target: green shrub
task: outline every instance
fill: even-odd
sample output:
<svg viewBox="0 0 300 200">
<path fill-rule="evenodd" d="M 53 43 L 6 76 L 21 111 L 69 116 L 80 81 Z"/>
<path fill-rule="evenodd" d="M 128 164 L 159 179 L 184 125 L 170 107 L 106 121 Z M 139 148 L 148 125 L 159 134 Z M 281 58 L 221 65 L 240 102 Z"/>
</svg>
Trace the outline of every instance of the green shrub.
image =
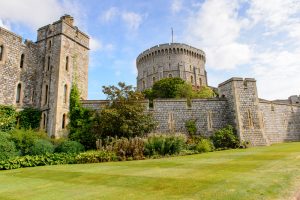
<svg viewBox="0 0 300 200">
<path fill-rule="evenodd" d="M 237 148 L 239 145 L 239 140 L 236 134 L 235 134 L 232 126 L 229 125 L 215 132 L 213 136 L 211 136 L 211 140 L 212 140 L 215 147 L 218 148 Z"/>
<path fill-rule="evenodd" d="M 89 151 L 78 154 L 75 159 L 76 163 L 82 164 L 85 163 L 98 163 L 102 162 L 117 161 L 118 159 L 117 155 L 113 152 L 108 151 L 104 150 L 99 150 L 97 151 Z"/>
<path fill-rule="evenodd" d="M 208 139 L 201 139 L 196 145 L 195 150 L 200 153 L 209 152 L 213 151 L 214 148 L 212 142 Z"/>
<path fill-rule="evenodd" d="M 77 154 L 84 151 L 84 146 L 78 142 L 74 141 L 70 141 L 66 140 L 67 141 L 64 141 L 58 145 L 55 149 L 56 152 L 61 153 L 75 153 Z"/>
<path fill-rule="evenodd" d="M 8 106 L 0 105 L 0 131 L 9 131 L 15 128 L 16 124 L 17 120 L 16 122 L 17 113 L 14 107 L 10 106 Z"/>
<path fill-rule="evenodd" d="M 10 140 L 10 136 L 9 134 L 4 132 L 0 132 L 0 160 L 4 160 L 12 158 L 17 156 L 18 154 L 18 152 L 13 141 Z"/>
<path fill-rule="evenodd" d="M 30 108 L 24 108 L 19 114 L 19 124 L 20 128 L 29 129 L 35 129 L 39 128 L 40 124 L 41 116 L 41 112 L 40 110 L 35 108 Z"/>
<path fill-rule="evenodd" d="M 21 168 L 28 167 L 42 166 L 49 165 L 68 164 L 74 164 L 75 162 L 75 154 L 66 154 L 64 153 L 58 154 L 53 154 L 39 155 L 31 156 L 27 155 L 27 156 L 13 158 L 8 160 L 0 161 L 0 170 L 4 170 Z"/>
<path fill-rule="evenodd" d="M 149 135 L 145 142 L 145 147 L 144 154 L 148 156 L 159 155 L 168 155 L 179 154 L 182 149 L 184 149 L 186 140 L 186 136 L 182 134 L 171 135 L 161 134 L 151 134 L 153 135 Z"/>
<path fill-rule="evenodd" d="M 196 122 L 195 120 L 194 120 L 189 120 L 185 122 L 185 126 L 191 138 L 192 137 L 196 134 L 197 131 Z"/>
<path fill-rule="evenodd" d="M 20 129 L 15 129 L 11 131 L 10 132 L 11 138 L 14 143 L 16 144 L 16 148 L 21 152 L 21 155 L 27 155 L 30 153 L 30 149 L 34 144 L 36 140 L 41 139 L 49 139 L 44 132 L 37 132 L 33 130 L 29 129 L 30 130 Z"/>
<path fill-rule="evenodd" d="M 105 150 L 111 151 L 115 152 L 119 159 L 120 160 L 131 160 L 129 159 L 137 160 L 144 159 L 144 140 L 138 137 L 133 137 L 135 138 L 128 138 L 130 139 L 125 138 L 121 138 L 119 139 L 115 138 L 104 147 Z"/>
<path fill-rule="evenodd" d="M 54 145 L 50 142 L 47 140 L 41 139 L 37 139 L 39 140 L 35 140 L 32 147 L 30 149 L 30 155 L 41 155 L 50 154 L 54 152 Z"/>
</svg>

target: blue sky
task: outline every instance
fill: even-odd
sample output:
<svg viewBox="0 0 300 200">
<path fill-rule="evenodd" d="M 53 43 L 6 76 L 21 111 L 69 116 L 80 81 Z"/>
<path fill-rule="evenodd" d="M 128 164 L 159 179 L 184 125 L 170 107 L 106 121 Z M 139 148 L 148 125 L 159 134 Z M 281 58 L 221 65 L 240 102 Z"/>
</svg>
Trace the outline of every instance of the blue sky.
<svg viewBox="0 0 300 200">
<path fill-rule="evenodd" d="M 8 0 L 0 0 L 0 25 L 20 35 L 25 39 L 36 40 L 36 32 L 37 28 L 55 21 L 62 15 L 66 13 L 74 15 L 76 25 L 91 37 L 90 45 L 89 86 L 89 99 L 105 99 L 100 86 L 116 84 L 120 81 L 136 85 L 136 75 L 135 60 L 139 53 L 155 45 L 162 43 L 167 43 L 171 41 L 171 26 L 174 30 L 174 42 L 186 43 L 201 49 L 205 51 L 207 56 L 206 68 L 208 73 L 208 81 L 210 85 L 215 86 L 233 76 L 244 77 L 253 77 L 257 79 L 258 91 L 260 98 L 273 99 L 285 98 L 295 94 L 300 95 L 300 0 L 180 0 L 153 0 L 149 1 L 131 0 L 87 0 L 83 1 L 75 0 Z"/>
</svg>

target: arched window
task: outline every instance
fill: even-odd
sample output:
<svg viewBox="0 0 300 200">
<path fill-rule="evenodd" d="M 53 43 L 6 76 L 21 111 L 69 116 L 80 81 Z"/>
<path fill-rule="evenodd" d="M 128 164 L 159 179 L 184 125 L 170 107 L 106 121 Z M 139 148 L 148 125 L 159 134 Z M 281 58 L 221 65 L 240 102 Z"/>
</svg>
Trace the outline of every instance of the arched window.
<svg viewBox="0 0 300 200">
<path fill-rule="evenodd" d="M 66 125 L 66 114 L 63 114 L 62 119 L 62 129 L 65 129 Z"/>
<path fill-rule="evenodd" d="M 3 58 L 3 56 L 4 48 L 2 44 L 0 47 L 0 62 Z"/>
<path fill-rule="evenodd" d="M 50 69 L 50 56 L 48 56 L 47 68 L 49 72 Z"/>
<path fill-rule="evenodd" d="M 172 74 L 169 74 L 168 77 L 171 78 L 172 78 Z"/>
<path fill-rule="evenodd" d="M 20 103 L 21 101 L 21 88 L 22 90 L 21 86 L 22 87 L 20 82 L 17 86 L 16 102 L 16 103 Z"/>
<path fill-rule="evenodd" d="M 153 85 L 155 83 L 156 79 L 156 77 L 153 77 Z"/>
<path fill-rule="evenodd" d="M 48 85 L 46 85 L 45 88 L 44 100 L 44 104 L 45 106 L 48 102 Z"/>
<path fill-rule="evenodd" d="M 69 57 L 67 55 L 66 60 L 66 65 L 65 68 L 67 72 L 69 69 Z"/>
<path fill-rule="evenodd" d="M 24 54 L 21 55 L 20 68 L 23 68 L 24 60 L 24 56 L 25 58 Z"/>
<path fill-rule="evenodd" d="M 65 84 L 64 87 L 64 101 L 63 101 L 66 105 L 67 101 L 68 89 L 68 88 L 67 84 Z"/>
<path fill-rule="evenodd" d="M 195 82 L 194 81 L 193 76 L 191 76 L 191 83 Z"/>
<path fill-rule="evenodd" d="M 199 78 L 199 84 L 200 88 L 202 85 L 202 80 L 203 79 Z"/>
</svg>

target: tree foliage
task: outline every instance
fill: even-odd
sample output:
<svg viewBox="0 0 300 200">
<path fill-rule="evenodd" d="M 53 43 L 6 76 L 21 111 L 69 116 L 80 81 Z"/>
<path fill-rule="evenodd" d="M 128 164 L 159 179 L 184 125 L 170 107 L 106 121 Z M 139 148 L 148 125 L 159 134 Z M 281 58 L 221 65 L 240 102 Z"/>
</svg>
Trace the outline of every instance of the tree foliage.
<svg viewBox="0 0 300 200">
<path fill-rule="evenodd" d="M 180 78 L 176 77 L 177 78 L 165 78 L 160 80 L 155 83 L 154 84 L 152 88 L 147 89 L 143 91 L 143 93 L 147 99 L 152 100 L 156 98 L 185 98 L 189 99 L 196 98 L 212 98 L 216 96 L 216 95 L 212 89 L 206 86 L 202 86 L 199 90 L 194 90 L 191 84 L 186 82 Z"/>
<path fill-rule="evenodd" d="M 112 136 L 125 137 L 130 138 L 128 137 L 140 136 L 151 131 L 155 126 L 154 120 L 151 115 L 145 113 L 145 106 L 141 102 L 144 98 L 143 93 L 135 91 L 133 87 L 124 83 L 120 82 L 117 86 L 103 86 L 103 93 L 107 95 L 107 99 L 110 100 L 110 104 L 101 110 L 99 123 L 100 133 L 101 137 Z"/>
<path fill-rule="evenodd" d="M 8 131 L 14 129 L 16 125 L 16 121 L 17 113 L 14 107 L 10 106 L 8 106 L 0 105 L 0 131 Z"/>
<path fill-rule="evenodd" d="M 233 127 L 230 125 L 228 125 L 224 128 L 220 129 L 215 132 L 213 136 L 211 136 L 211 140 L 212 140 L 215 147 L 218 148 L 237 148 L 239 145 L 239 140 L 235 132 L 234 131 Z"/>
<path fill-rule="evenodd" d="M 92 130 L 93 129 L 95 112 L 90 110 L 83 107 L 80 101 L 80 92 L 76 84 L 73 84 L 71 89 L 70 96 L 70 101 L 69 122 L 68 126 L 69 132 L 69 137 L 70 139 L 78 142 L 84 145 L 86 149 L 93 149 L 95 148 L 95 144 L 96 138 Z"/>
</svg>

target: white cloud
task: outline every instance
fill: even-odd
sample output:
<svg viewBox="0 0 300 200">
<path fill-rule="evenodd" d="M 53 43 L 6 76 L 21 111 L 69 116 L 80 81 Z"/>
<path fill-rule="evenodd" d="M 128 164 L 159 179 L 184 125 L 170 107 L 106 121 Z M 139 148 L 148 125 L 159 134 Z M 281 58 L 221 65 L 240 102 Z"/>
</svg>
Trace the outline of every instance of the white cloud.
<svg viewBox="0 0 300 200">
<path fill-rule="evenodd" d="M 296 94 L 300 95 L 300 90 L 298 86 L 300 85 L 300 80 L 297 75 L 300 70 L 300 63 L 299 61 L 300 49 L 291 52 L 285 51 L 277 51 L 275 50 L 259 54 L 257 56 L 255 59 L 257 60 L 253 68 L 255 75 L 258 80 L 258 89 L 260 96 L 270 99 L 285 98 L 291 95 Z"/>
<path fill-rule="evenodd" d="M 277 28 L 288 23 L 289 23 L 293 22 L 296 16 L 293 16 L 298 13 L 299 13 L 300 5 L 300 1 L 298 0 L 250 0 L 249 5 L 250 3 L 250 7 L 247 12 L 248 16 L 252 19 L 253 23 L 257 23 L 262 22 L 266 24 L 268 26 L 272 28 Z"/>
<path fill-rule="evenodd" d="M 0 27 L 2 27 L 8 30 L 11 30 L 10 24 L 7 23 L 0 19 Z"/>
<path fill-rule="evenodd" d="M 93 37 L 90 37 L 90 46 L 89 44 L 91 51 L 94 51 L 101 50 L 103 46 L 101 41 Z"/>
<path fill-rule="evenodd" d="M 73 15 L 78 20 L 83 17 L 82 12 L 82 6 L 79 6 L 75 1 L 69 0 L 63 0 L 62 2 L 58 0 L 49 0 L 45 1 L 35 0 L 28 0 L 24 1 L 14 0 L 4 1 L 6 0 L 1 0 L 0 3 L 1 12 L 0 13 L 0 19 L 14 23 L 21 23 L 35 30 L 40 27 L 50 23 L 59 19 L 59 17 L 66 13 Z"/>
<path fill-rule="evenodd" d="M 111 7 L 111 8 L 104 12 L 101 16 L 101 20 L 105 22 L 109 22 L 111 21 L 118 16 L 119 12 L 119 10 L 115 7 Z"/>
<path fill-rule="evenodd" d="M 205 1 L 197 11 L 190 16 L 187 26 L 186 39 L 189 43 L 193 44 L 205 49 L 207 56 L 207 65 L 212 68 L 219 69 L 233 69 L 240 65 L 248 62 L 251 57 L 251 48 L 246 44 L 239 42 L 240 31 L 246 21 L 238 18 L 238 1 L 216 0 L 211 0 L 209 1 Z"/>
<path fill-rule="evenodd" d="M 140 14 L 132 12 L 123 12 L 121 16 L 123 20 L 127 25 L 129 29 L 134 31 L 138 29 L 141 24 L 143 18 Z"/>
<path fill-rule="evenodd" d="M 116 19 L 121 19 L 126 26 L 128 27 L 129 31 L 136 31 L 140 26 L 145 16 L 138 13 L 129 11 L 123 11 L 115 7 L 112 7 L 107 10 L 99 17 L 101 21 L 107 23 L 112 21 Z"/>
<path fill-rule="evenodd" d="M 182 9 L 183 4 L 182 6 L 182 0 L 173 0 L 171 5 L 171 9 L 172 13 L 177 13 L 181 11 Z"/>
</svg>

